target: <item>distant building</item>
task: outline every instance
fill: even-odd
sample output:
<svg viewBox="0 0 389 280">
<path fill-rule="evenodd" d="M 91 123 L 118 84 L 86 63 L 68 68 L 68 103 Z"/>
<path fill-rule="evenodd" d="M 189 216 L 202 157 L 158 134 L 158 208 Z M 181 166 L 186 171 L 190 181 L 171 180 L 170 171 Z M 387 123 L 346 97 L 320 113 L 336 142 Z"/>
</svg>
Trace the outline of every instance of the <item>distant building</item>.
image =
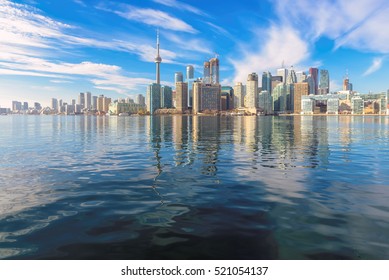
<svg viewBox="0 0 389 280">
<path fill-rule="evenodd" d="M 266 91 L 267 90 L 263 91 L 263 90 L 259 93 L 258 102 L 258 107 L 261 112 L 267 115 L 272 114 L 273 112 L 272 108 L 273 106 L 272 96 L 271 96 L 270 92 Z"/>
<path fill-rule="evenodd" d="M 168 86 L 162 86 L 161 89 L 161 108 L 173 108 L 172 92 L 172 88 Z"/>
<path fill-rule="evenodd" d="M 302 103 L 301 105 L 302 97 L 303 96 L 309 95 L 309 84 L 306 82 L 301 82 L 299 83 L 294 84 L 294 113 L 297 114 L 301 114 L 302 108 Z"/>
<path fill-rule="evenodd" d="M 248 75 L 246 87 L 246 92 L 244 106 L 251 109 L 256 108 L 257 104 L 258 92 L 258 76 L 256 73 L 252 73 Z"/>
<path fill-rule="evenodd" d="M 28 102 L 23 102 L 23 104 L 22 109 L 26 111 L 29 109 Z"/>
<path fill-rule="evenodd" d="M 210 59 L 209 61 L 205 61 L 204 63 L 203 80 L 204 84 L 219 84 L 219 59 L 215 57 L 215 58 Z"/>
<path fill-rule="evenodd" d="M 297 71 L 296 73 L 297 83 L 306 82 L 307 76 L 305 72 L 303 71 Z"/>
<path fill-rule="evenodd" d="M 245 88 L 245 87 L 241 82 L 239 82 L 235 84 L 234 89 L 234 99 L 233 104 L 234 102 L 234 108 L 237 108 L 244 107 Z"/>
<path fill-rule="evenodd" d="M 144 106 L 146 105 L 145 101 L 145 97 L 141 94 L 138 94 L 135 99 L 135 103 L 140 105 Z"/>
<path fill-rule="evenodd" d="M 285 83 L 286 83 L 286 81 L 288 74 L 288 69 L 287 69 L 283 67 L 279 69 L 277 69 L 277 76 L 283 77 L 282 78 L 282 82 Z"/>
<path fill-rule="evenodd" d="M 320 72 L 320 81 L 319 90 L 320 94 L 324 95 L 325 94 L 329 94 L 330 90 L 330 83 L 329 74 L 328 70 L 321 69 Z"/>
<path fill-rule="evenodd" d="M 176 72 L 175 75 L 175 84 L 179 82 L 183 82 L 183 73 L 181 72 Z"/>
<path fill-rule="evenodd" d="M 118 115 L 122 113 L 136 114 L 137 113 L 146 109 L 145 105 L 138 104 L 134 102 L 122 102 L 114 101 L 116 102 L 112 102 L 109 106 L 109 110 L 108 112 L 112 115 Z"/>
<path fill-rule="evenodd" d="M 87 92 L 85 98 L 85 104 L 84 108 L 88 109 L 89 110 L 91 109 L 92 103 L 92 96 L 90 92 Z"/>
<path fill-rule="evenodd" d="M 22 110 L 22 106 L 21 102 L 17 101 L 12 101 L 12 110 L 13 112 L 17 112 Z"/>
<path fill-rule="evenodd" d="M 154 114 L 154 112 L 158 109 L 160 109 L 161 101 L 161 87 L 159 84 L 153 83 L 154 84 L 150 84 L 147 88 L 146 99 L 146 107 L 148 112 L 150 112 L 150 114 Z"/>
<path fill-rule="evenodd" d="M 314 110 L 315 102 L 313 99 L 308 96 L 302 96 L 301 106 L 302 104 L 301 110 L 301 114 L 313 114 Z"/>
<path fill-rule="evenodd" d="M 351 98 L 351 106 L 352 114 L 363 114 L 364 110 L 364 103 L 363 99 L 359 96 L 355 96 Z"/>
<path fill-rule="evenodd" d="M 191 65 L 187 65 L 186 70 L 186 80 L 193 79 L 194 79 L 194 67 Z"/>
<path fill-rule="evenodd" d="M 220 111 L 221 107 L 221 101 L 220 103 L 221 95 L 221 88 L 219 84 L 212 85 L 210 84 L 203 84 L 200 80 L 196 80 L 193 85 L 193 113 L 196 114 L 202 112 L 206 110 L 213 111 Z"/>
<path fill-rule="evenodd" d="M 232 87 L 228 86 L 222 86 L 221 89 L 221 106 L 220 110 L 223 111 L 230 110 L 234 108 L 234 90 Z"/>
<path fill-rule="evenodd" d="M 327 114 L 338 114 L 339 112 L 339 98 L 329 98 L 327 101 Z"/>
<path fill-rule="evenodd" d="M 310 73 L 307 77 L 306 82 L 308 83 L 309 89 L 309 95 L 315 95 L 316 93 L 316 86 L 314 80 L 314 79 L 311 75 Z"/>
<path fill-rule="evenodd" d="M 82 105 L 83 108 L 85 104 L 85 94 L 81 92 L 82 93 L 79 93 L 78 101 L 77 105 L 78 104 Z"/>
<path fill-rule="evenodd" d="M 34 102 L 34 109 L 38 111 L 40 111 L 42 108 L 41 104 L 37 102 Z"/>
<path fill-rule="evenodd" d="M 313 91 L 316 96 L 318 93 L 318 84 L 319 86 L 318 80 L 319 72 L 318 68 L 310 68 L 309 71 L 309 73 L 313 81 L 312 80 L 313 87 Z"/>
<path fill-rule="evenodd" d="M 56 98 L 52 98 L 51 101 L 51 108 L 54 112 L 58 112 L 58 100 Z"/>
<path fill-rule="evenodd" d="M 96 96 L 92 96 L 92 100 L 91 109 L 93 110 L 97 110 L 97 103 L 98 97 Z"/>
<path fill-rule="evenodd" d="M 188 110 L 188 83 L 183 82 L 179 82 L 177 83 L 176 84 L 176 108 L 179 112 L 183 112 L 182 113 Z"/>
<path fill-rule="evenodd" d="M 262 91 L 266 91 L 271 94 L 272 88 L 272 76 L 270 72 L 263 72 L 262 77 Z"/>
</svg>

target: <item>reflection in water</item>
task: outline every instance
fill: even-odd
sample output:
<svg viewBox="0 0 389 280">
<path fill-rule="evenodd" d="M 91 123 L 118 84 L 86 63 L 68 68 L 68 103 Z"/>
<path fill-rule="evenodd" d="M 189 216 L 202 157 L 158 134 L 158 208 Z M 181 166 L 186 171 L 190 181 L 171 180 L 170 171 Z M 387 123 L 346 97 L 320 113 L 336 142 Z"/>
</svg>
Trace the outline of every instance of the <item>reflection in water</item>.
<svg viewBox="0 0 389 280">
<path fill-rule="evenodd" d="M 389 122 L 387 117 L 349 116 L 242 117 L 176 116 L 143 117 L 47 116 L 9 116 L 0 119 L 0 125 L 5 133 L 0 135 L 0 149 L 3 160 L 0 164 L 0 257 L 30 259 L 285 259 L 388 258 L 389 210 L 387 206 L 389 178 Z"/>
</svg>

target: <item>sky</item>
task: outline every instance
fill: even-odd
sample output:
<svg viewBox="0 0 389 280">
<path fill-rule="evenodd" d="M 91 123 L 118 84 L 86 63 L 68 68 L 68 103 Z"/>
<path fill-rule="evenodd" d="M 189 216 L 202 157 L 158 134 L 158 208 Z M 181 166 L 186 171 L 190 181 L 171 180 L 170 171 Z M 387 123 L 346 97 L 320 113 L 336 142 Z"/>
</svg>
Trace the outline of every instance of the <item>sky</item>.
<svg viewBox="0 0 389 280">
<path fill-rule="evenodd" d="M 255 72 L 261 75 L 263 71 L 269 71 L 276 75 L 276 69 L 284 65 L 297 71 L 306 71 L 311 67 L 330 70 L 331 91 L 340 90 L 346 71 L 355 90 L 361 93 L 386 91 L 389 87 L 389 33 L 386 28 L 389 24 L 389 1 L 385 0 L 308 0 L 242 0 L 238 1 L 206 0 L 129 0 L 125 1 L 77 0 L 60 1 L 50 0 L 24 0 L 16 1 L 0 0 L 0 107 L 11 107 L 12 100 L 38 102 L 49 107 L 52 96 L 67 102 L 77 98 L 79 92 L 90 92 L 94 95 L 103 94 L 114 99 L 130 97 L 146 93 L 146 86 L 155 81 L 156 32 L 159 28 L 162 63 L 161 68 L 161 84 L 173 86 L 175 72 L 180 71 L 184 73 L 186 65 L 194 65 L 196 77 L 202 77 L 202 63 L 217 55 L 220 61 L 220 78 L 222 85 L 233 85 L 237 82 L 246 82 L 249 73 Z"/>
</svg>

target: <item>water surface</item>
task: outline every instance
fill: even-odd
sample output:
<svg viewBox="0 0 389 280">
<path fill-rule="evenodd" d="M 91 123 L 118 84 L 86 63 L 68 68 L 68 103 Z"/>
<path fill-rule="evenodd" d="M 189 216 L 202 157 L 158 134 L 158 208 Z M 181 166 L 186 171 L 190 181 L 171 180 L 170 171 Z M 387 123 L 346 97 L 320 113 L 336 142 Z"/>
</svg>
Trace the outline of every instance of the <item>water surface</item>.
<svg viewBox="0 0 389 280">
<path fill-rule="evenodd" d="M 0 116 L 0 258 L 7 259 L 389 259 L 389 117 L 347 116 L 246 117 L 168 116 L 155 117 L 35 116 Z"/>
</svg>

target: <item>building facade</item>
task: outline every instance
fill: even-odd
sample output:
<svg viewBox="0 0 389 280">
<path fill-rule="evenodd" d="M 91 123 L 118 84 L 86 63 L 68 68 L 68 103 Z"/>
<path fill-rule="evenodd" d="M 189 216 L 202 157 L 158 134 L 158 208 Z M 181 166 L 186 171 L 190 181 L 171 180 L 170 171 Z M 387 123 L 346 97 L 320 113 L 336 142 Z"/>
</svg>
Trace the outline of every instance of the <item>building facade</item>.
<svg viewBox="0 0 389 280">
<path fill-rule="evenodd" d="M 245 87 L 241 82 L 239 82 L 235 84 L 234 89 L 234 99 L 233 104 L 234 102 L 234 108 L 237 108 L 244 107 L 245 88 Z"/>
<path fill-rule="evenodd" d="M 147 88 L 146 97 L 146 108 L 148 112 L 152 115 L 158 109 L 160 109 L 161 101 L 161 88 L 160 84 L 152 83 L 154 84 L 150 84 Z"/>
<path fill-rule="evenodd" d="M 176 109 L 180 112 L 182 113 L 188 110 L 188 83 L 183 82 L 180 82 L 176 83 Z"/>
<path fill-rule="evenodd" d="M 246 91 L 244 107 L 252 109 L 257 107 L 258 89 L 258 76 L 256 73 L 252 73 L 248 75 L 246 87 Z"/>
</svg>

